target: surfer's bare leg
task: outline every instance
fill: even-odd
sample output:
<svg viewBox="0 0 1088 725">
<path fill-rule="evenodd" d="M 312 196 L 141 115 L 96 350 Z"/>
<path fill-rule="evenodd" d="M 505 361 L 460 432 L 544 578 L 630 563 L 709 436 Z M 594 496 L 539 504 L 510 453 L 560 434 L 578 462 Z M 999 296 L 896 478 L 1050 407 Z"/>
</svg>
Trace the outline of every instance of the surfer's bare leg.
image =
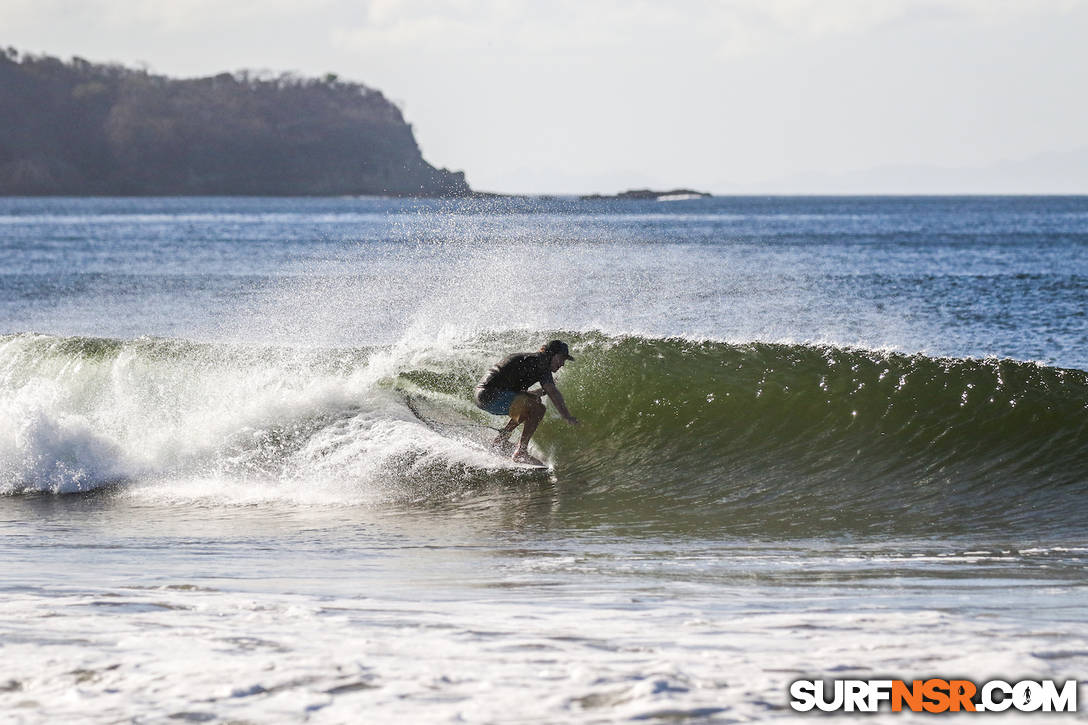
<svg viewBox="0 0 1088 725">
<path fill-rule="evenodd" d="M 509 421 L 492 443 L 492 447 L 496 448 L 500 448 L 509 442 L 509 436 L 522 421 L 512 418 Z"/>
<path fill-rule="evenodd" d="M 528 452 L 528 444 L 544 416 L 546 408 L 537 398 L 529 408 L 528 414 L 522 432 L 520 442 L 512 457 L 515 461 L 540 465 L 540 461 L 531 456 Z"/>
</svg>

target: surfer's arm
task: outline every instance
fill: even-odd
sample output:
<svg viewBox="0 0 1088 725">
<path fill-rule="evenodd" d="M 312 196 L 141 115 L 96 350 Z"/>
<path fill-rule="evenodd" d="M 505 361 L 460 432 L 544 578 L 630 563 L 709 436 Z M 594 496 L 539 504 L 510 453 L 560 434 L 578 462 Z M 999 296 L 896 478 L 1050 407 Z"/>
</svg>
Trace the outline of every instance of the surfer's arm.
<svg viewBox="0 0 1088 725">
<path fill-rule="evenodd" d="M 557 410 L 563 419 L 573 424 L 578 424 L 578 419 L 571 415 L 565 404 L 565 400 L 559 390 L 554 384 L 542 383 L 542 388 L 544 392 L 553 402 Z"/>
</svg>

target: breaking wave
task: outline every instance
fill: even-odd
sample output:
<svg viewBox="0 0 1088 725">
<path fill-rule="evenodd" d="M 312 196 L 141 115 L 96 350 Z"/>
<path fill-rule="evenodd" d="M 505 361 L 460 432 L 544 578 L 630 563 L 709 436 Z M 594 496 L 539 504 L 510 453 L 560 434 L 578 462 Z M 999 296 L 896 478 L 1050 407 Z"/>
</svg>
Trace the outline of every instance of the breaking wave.
<svg viewBox="0 0 1088 725">
<path fill-rule="evenodd" d="M 704 342 L 584 333 L 570 336 L 577 359 L 557 379 L 581 427 L 548 419 L 534 441 L 553 465 L 552 480 L 568 519 L 628 526 L 651 522 L 694 533 L 707 528 L 778 534 L 836 531 L 962 531 L 1084 526 L 1082 499 L 1088 491 L 1088 373 L 1009 360 L 941 358 L 820 345 Z M 534 347 L 535 336 L 511 332 L 446 344 L 319 350 L 197 343 L 157 339 L 118 340 L 22 334 L 0 337 L 0 492 L 54 494 L 139 486 L 183 497 L 186 491 L 323 503 L 443 498 L 477 485 L 515 486 L 526 474 L 466 442 L 498 422 L 471 406 L 471 387 L 493 360 L 514 349 Z M 407 403 L 408 395 L 425 401 L 442 425 L 426 425 Z"/>
</svg>

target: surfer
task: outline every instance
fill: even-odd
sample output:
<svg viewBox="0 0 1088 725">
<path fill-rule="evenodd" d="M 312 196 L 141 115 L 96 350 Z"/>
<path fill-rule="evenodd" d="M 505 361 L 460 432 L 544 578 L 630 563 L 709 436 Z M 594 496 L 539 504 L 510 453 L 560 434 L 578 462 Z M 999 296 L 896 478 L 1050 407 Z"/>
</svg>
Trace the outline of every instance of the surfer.
<svg viewBox="0 0 1088 725">
<path fill-rule="evenodd" d="M 514 461 L 534 465 L 544 465 L 528 453 L 528 443 L 545 414 L 545 406 L 541 399 L 546 395 L 551 398 L 563 419 L 576 426 L 580 421 L 569 413 L 562 395 L 554 383 L 553 375 L 569 360 L 573 360 L 567 344 L 559 340 L 552 340 L 535 353 L 516 353 L 508 356 L 491 368 L 475 388 L 475 400 L 478 407 L 495 415 L 510 415 L 510 420 L 491 444 L 493 448 L 502 452 L 509 444 L 509 436 L 519 425 L 524 424 L 520 441 L 512 456 Z M 539 382 L 542 388 L 531 391 L 527 388 Z"/>
</svg>

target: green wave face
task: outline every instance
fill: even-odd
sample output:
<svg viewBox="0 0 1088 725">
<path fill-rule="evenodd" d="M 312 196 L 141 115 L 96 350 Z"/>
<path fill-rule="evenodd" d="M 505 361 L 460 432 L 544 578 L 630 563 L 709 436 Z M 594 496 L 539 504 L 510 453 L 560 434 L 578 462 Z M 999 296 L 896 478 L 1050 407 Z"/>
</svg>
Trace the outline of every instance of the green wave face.
<svg viewBox="0 0 1088 725">
<path fill-rule="evenodd" d="M 560 386 L 583 426 L 573 427 L 549 420 L 538 437 L 559 464 L 559 473 L 585 487 L 578 505 L 609 509 L 634 506 L 648 515 L 685 518 L 694 527 L 714 525 L 774 532 L 805 530 L 969 530 L 1018 524 L 1039 527 L 1083 525 L 1079 498 L 1088 488 L 1088 381 L 1086 373 L 1005 360 L 962 360 L 805 345 L 696 343 L 678 340 L 590 337 L 578 339 L 576 361 L 563 370 Z"/>
</svg>

